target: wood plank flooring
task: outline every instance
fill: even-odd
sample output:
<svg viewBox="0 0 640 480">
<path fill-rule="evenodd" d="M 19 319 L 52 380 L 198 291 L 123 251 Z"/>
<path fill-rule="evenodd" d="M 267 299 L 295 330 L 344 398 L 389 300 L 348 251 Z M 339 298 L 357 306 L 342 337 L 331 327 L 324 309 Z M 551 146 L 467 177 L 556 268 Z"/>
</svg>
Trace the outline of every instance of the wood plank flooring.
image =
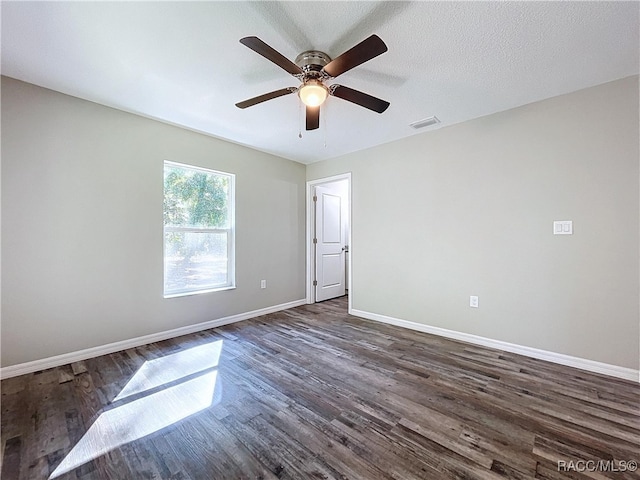
<svg viewBox="0 0 640 480">
<path fill-rule="evenodd" d="M 345 297 L 315 305 L 304 306 L 239 323 L 2 381 L 1 464 L 2 479 L 335 479 L 640 479 L 640 474 L 619 462 L 640 461 L 640 388 L 638 384 L 348 316 Z"/>
</svg>

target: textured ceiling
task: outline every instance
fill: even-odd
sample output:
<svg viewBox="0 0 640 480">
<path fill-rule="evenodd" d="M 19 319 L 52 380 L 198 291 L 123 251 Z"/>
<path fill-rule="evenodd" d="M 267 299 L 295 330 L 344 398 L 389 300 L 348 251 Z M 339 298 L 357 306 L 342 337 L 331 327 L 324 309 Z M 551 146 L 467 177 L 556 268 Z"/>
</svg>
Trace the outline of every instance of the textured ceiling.
<svg viewBox="0 0 640 480">
<path fill-rule="evenodd" d="M 309 163 L 566 93 L 639 73 L 639 2 L 47 2 L 5 2 L 1 4 L 2 28 L 2 74 L 95 102 L 169 122 L 304 163 Z M 388 45 L 388 52 L 340 76 L 339 83 L 390 101 L 391 107 L 380 115 L 337 98 L 329 98 L 321 112 L 320 130 L 304 132 L 304 116 L 298 97 L 292 94 L 240 111 L 234 103 L 281 88 L 299 85 L 296 79 L 239 43 L 240 38 L 254 34 L 293 61 L 302 50 L 322 50 L 334 58 L 375 32 Z M 408 124 L 435 114 L 442 124 L 415 131 Z"/>
</svg>

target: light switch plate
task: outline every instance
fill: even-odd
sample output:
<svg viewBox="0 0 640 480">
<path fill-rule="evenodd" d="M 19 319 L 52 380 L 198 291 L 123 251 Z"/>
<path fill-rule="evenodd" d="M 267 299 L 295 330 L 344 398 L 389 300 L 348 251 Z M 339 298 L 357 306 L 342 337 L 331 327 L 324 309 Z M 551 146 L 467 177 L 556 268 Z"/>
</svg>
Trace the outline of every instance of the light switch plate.
<svg viewBox="0 0 640 480">
<path fill-rule="evenodd" d="M 479 297 L 477 296 L 470 296 L 470 307 L 474 308 L 478 308 L 479 306 Z"/>
<path fill-rule="evenodd" d="M 553 221 L 553 235 L 572 235 L 573 233 L 572 221 Z"/>
</svg>

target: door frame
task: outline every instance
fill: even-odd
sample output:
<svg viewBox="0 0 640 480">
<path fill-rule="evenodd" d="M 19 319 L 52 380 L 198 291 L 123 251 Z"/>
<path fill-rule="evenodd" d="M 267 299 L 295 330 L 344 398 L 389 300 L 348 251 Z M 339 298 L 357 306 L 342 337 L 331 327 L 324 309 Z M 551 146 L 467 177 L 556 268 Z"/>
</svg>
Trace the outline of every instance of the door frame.
<svg viewBox="0 0 640 480">
<path fill-rule="evenodd" d="M 315 186 L 332 183 L 343 180 L 347 180 L 348 194 L 347 192 L 349 219 L 347 232 L 347 245 L 349 245 L 348 278 L 349 291 L 348 298 L 348 313 L 351 313 L 352 307 L 352 293 L 353 289 L 352 276 L 352 237 L 351 233 L 352 217 L 352 194 L 351 171 L 343 174 L 312 180 L 306 182 L 306 203 L 307 207 L 306 222 L 306 244 L 307 248 L 306 263 L 306 303 L 311 304 L 315 303 L 315 290 L 313 286 L 313 282 L 315 274 L 315 250 L 313 244 L 313 232 L 315 225 L 315 212 L 313 202 L 313 192 Z"/>
</svg>

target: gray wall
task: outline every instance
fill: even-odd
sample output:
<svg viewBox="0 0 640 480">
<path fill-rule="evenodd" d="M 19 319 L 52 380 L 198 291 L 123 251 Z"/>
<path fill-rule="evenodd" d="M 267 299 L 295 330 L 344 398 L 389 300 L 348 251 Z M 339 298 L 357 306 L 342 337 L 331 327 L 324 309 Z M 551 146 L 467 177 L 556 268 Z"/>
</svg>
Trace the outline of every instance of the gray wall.
<svg viewBox="0 0 640 480">
<path fill-rule="evenodd" d="M 631 368 L 639 368 L 639 225 L 638 77 L 632 77 L 308 166 L 307 180 L 352 171 L 353 308 L 365 311 Z M 2 78 L 2 367 L 298 300 L 304 297 L 304 165 L 10 79 Z M 183 162 L 237 174 L 237 290 L 171 299 L 162 299 L 162 161 Z M 574 220 L 574 236 L 552 236 L 552 220 Z M 480 309 L 468 308 L 469 295 L 480 296 Z M 262 278 L 269 280 L 266 291 L 258 287 Z"/>
<path fill-rule="evenodd" d="M 638 80 L 636 76 L 412 137 L 307 167 L 307 180 L 352 171 L 352 302 L 355 309 L 635 369 L 639 361 L 639 163 Z M 552 236 L 552 220 L 574 220 L 573 236 Z M 479 295 L 480 309 L 469 308 L 469 295 Z"/>
<path fill-rule="evenodd" d="M 3 77 L 2 91 L 2 367 L 224 317 L 305 298 L 304 208 L 305 166 L 298 163 Z M 236 174 L 236 290 L 163 300 L 163 246 L 162 242 L 163 160 L 170 160 L 224 171 Z M 260 279 L 267 279 L 268 289 L 260 290 Z"/>
</svg>

